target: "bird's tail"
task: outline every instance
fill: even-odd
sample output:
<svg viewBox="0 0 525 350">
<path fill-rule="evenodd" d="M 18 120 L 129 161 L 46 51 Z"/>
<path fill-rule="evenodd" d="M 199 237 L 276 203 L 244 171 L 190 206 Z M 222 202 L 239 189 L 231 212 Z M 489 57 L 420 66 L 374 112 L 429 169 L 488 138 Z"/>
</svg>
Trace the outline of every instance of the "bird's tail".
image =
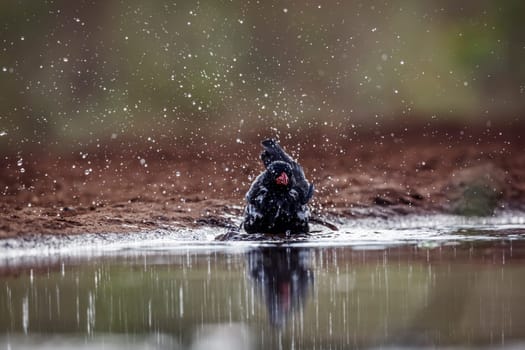
<svg viewBox="0 0 525 350">
<path fill-rule="evenodd" d="M 310 222 L 319 224 L 324 226 L 332 230 L 333 231 L 337 231 L 340 229 L 335 224 L 320 216 L 317 216 L 317 215 L 310 218 Z"/>
<path fill-rule="evenodd" d="M 275 161 L 283 161 L 290 164 L 294 164 L 294 161 L 281 147 L 274 139 L 268 139 L 261 142 L 262 146 L 264 147 L 264 151 L 261 154 L 261 158 L 266 168 L 271 163 Z"/>
</svg>

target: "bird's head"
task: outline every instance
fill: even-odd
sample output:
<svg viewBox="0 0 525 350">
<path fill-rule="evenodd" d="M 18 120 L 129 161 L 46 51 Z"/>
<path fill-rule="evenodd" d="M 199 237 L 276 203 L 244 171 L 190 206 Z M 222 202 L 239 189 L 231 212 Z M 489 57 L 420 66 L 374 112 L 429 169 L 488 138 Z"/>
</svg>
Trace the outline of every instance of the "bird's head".
<svg viewBox="0 0 525 350">
<path fill-rule="evenodd" d="M 292 177 L 292 170 L 291 166 L 287 163 L 282 161 L 275 161 L 269 165 L 267 170 L 269 174 L 269 179 L 272 184 L 281 187 L 286 187 L 291 186 L 293 180 Z"/>
</svg>

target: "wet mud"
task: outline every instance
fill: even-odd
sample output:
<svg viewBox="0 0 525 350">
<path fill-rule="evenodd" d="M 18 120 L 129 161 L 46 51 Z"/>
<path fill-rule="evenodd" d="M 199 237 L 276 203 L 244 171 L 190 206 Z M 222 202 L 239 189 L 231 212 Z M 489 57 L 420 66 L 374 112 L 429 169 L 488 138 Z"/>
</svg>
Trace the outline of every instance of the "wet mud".
<svg viewBox="0 0 525 350">
<path fill-rule="evenodd" d="M 263 169 L 258 157 L 260 151 L 259 140 L 270 135 L 253 135 L 239 144 L 234 140 L 200 144 L 179 145 L 159 142 L 154 146 L 122 141 L 89 150 L 62 155 L 52 151 L 45 153 L 33 151 L 20 154 L 3 154 L 0 164 L 0 237 L 31 237 L 42 234 L 65 235 L 88 233 L 123 233 L 163 229 L 213 227 L 235 230 L 239 225 L 243 207 L 243 198 L 252 180 Z M 470 216 L 489 216 L 498 211 L 525 209 L 525 143 L 521 136 L 506 131 L 450 129 L 427 133 L 424 128 L 409 131 L 327 134 L 310 135 L 306 138 L 281 138 L 282 145 L 298 158 L 316 189 L 311 209 L 316 217 L 336 225 L 343 220 L 368 217 L 386 218 L 398 215 L 449 213 Z"/>
</svg>

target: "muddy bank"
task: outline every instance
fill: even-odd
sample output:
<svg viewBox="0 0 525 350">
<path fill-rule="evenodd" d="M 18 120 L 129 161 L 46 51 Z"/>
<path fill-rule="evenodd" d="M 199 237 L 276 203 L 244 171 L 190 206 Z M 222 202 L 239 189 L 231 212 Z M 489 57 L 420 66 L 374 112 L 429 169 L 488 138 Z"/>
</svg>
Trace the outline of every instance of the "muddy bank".
<svg viewBox="0 0 525 350">
<path fill-rule="evenodd" d="M 171 143 L 136 144 L 124 140 L 59 156 L 55 152 L 41 153 L 35 151 L 22 154 L 4 154 L 0 162 L 0 238 L 31 234 L 68 234 L 114 232 L 133 232 L 158 228 L 205 226 L 227 227 L 236 225 L 242 212 L 243 197 L 253 179 L 261 170 L 258 141 L 267 135 L 255 135 L 246 139 L 222 142 L 185 144 Z M 332 219 L 434 213 L 455 213 L 465 215 L 490 215 L 495 211 L 507 209 L 525 210 L 525 143 L 518 134 L 498 131 L 467 133 L 462 129 L 427 133 L 424 129 L 411 131 L 330 134 L 319 133 L 300 138 L 281 138 L 281 143 L 301 161 L 309 178 L 317 186 L 312 208 L 315 213 Z"/>
</svg>

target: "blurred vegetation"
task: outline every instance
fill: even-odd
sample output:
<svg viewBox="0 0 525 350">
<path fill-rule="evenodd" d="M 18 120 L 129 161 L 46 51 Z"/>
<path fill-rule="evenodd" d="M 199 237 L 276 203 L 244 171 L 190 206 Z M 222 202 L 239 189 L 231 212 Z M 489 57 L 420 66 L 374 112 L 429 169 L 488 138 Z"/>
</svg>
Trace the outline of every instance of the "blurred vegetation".
<svg viewBox="0 0 525 350">
<path fill-rule="evenodd" d="M 375 1 L 325 2 L 168 1 L 7 1 L 0 2 L 0 80 L 0 146 L 15 151 L 30 145 L 94 144 L 122 136 L 140 139 L 159 134 L 170 136 L 250 131 L 263 125 L 279 129 L 314 128 L 325 121 L 336 125 L 380 125 L 398 118 L 425 122 L 454 121 L 489 125 L 502 121 L 520 121 L 525 105 L 525 35 L 522 24 L 525 3 L 519 0 L 495 1 L 406 0 L 390 3 Z"/>
</svg>

